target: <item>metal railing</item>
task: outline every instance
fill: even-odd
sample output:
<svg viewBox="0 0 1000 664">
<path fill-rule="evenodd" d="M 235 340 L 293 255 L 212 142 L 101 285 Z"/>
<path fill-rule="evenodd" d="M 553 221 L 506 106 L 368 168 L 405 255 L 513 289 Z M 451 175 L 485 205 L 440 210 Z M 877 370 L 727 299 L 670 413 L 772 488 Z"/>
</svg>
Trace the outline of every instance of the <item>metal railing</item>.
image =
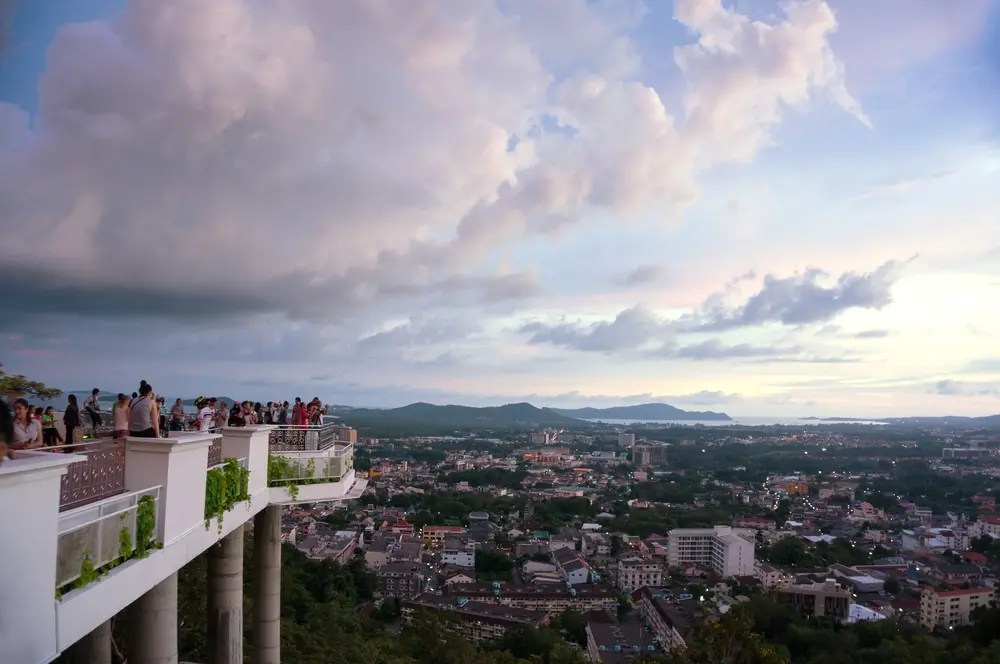
<svg viewBox="0 0 1000 664">
<path fill-rule="evenodd" d="M 337 436 L 340 426 L 336 424 L 324 424 L 320 425 L 278 425 L 269 433 L 269 446 L 272 451 L 308 451 L 325 450 L 333 447 L 338 441 Z"/>
<path fill-rule="evenodd" d="M 56 578 L 56 587 L 61 588 L 81 577 L 85 559 L 89 559 L 91 567 L 96 570 L 132 553 L 136 548 L 137 514 L 140 500 L 145 496 L 152 496 L 154 504 L 154 514 L 159 514 L 160 486 L 122 495 L 118 499 L 68 512 L 60 517 L 57 545 Z M 162 526 L 157 516 L 151 540 L 162 540 Z"/>
<path fill-rule="evenodd" d="M 217 438 L 212 441 L 209 448 L 207 465 L 209 469 L 222 463 L 222 442 L 221 438 Z"/>
<path fill-rule="evenodd" d="M 125 445 L 108 438 L 87 439 L 83 442 L 37 448 L 32 451 L 40 453 L 66 453 L 86 457 L 86 459 L 69 464 L 66 472 L 61 478 L 59 512 L 71 510 L 118 495 L 125 491 Z"/>
</svg>

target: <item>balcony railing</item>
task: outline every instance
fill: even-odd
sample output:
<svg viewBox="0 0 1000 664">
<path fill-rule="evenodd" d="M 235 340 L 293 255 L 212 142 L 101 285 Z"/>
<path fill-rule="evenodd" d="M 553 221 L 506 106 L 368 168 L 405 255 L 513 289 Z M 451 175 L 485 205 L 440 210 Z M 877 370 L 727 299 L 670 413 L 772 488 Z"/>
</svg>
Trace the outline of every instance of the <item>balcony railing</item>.
<svg viewBox="0 0 1000 664">
<path fill-rule="evenodd" d="M 62 589 L 75 582 L 87 583 L 95 579 L 101 570 L 117 564 L 162 538 L 161 527 L 156 516 L 159 511 L 160 485 L 145 490 L 123 494 L 118 498 L 65 513 L 60 517 L 57 547 L 56 574 L 56 589 Z"/>
<path fill-rule="evenodd" d="M 223 460 L 222 457 L 222 442 L 221 437 L 213 440 L 209 448 L 207 466 L 210 468 L 221 464 Z"/>
<path fill-rule="evenodd" d="M 269 434 L 269 443 L 271 451 L 312 451 L 329 449 L 337 443 L 337 433 L 340 429 L 339 425 L 333 424 L 325 424 L 316 426 L 277 425 Z"/>
<path fill-rule="evenodd" d="M 269 464 L 269 481 L 271 486 L 279 486 L 289 484 L 304 484 L 334 482 L 340 481 L 347 472 L 353 468 L 353 444 L 321 450 L 272 452 Z"/>
<path fill-rule="evenodd" d="M 86 457 L 86 459 L 68 465 L 66 474 L 61 477 L 60 504 L 60 512 L 68 511 L 121 494 L 125 491 L 125 445 L 110 439 L 92 439 L 80 443 L 40 448 L 38 452 L 67 453 Z"/>
</svg>

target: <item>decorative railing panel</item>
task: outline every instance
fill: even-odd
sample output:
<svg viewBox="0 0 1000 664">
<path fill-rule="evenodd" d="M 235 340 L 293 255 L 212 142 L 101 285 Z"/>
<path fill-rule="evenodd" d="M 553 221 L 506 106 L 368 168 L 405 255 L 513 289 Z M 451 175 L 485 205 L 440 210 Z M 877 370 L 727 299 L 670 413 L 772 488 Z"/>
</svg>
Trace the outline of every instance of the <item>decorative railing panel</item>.
<svg viewBox="0 0 1000 664">
<path fill-rule="evenodd" d="M 210 468 L 222 464 L 222 443 L 221 438 L 213 440 L 209 448 L 207 466 Z"/>
<path fill-rule="evenodd" d="M 325 450 L 311 451 L 272 452 L 272 460 L 269 465 L 269 480 L 273 486 L 288 483 L 306 482 L 313 483 L 337 482 L 353 467 L 353 445 Z"/>
<path fill-rule="evenodd" d="M 280 425 L 269 432 L 269 443 L 271 451 L 308 451 L 325 450 L 333 447 L 337 441 L 337 432 L 339 427 L 335 425 L 303 426 Z"/>
<path fill-rule="evenodd" d="M 112 441 L 100 440 L 69 450 L 72 454 L 85 455 L 87 459 L 67 465 L 67 473 L 61 477 L 60 512 L 67 511 L 120 494 L 125 491 L 125 446 Z"/>
</svg>

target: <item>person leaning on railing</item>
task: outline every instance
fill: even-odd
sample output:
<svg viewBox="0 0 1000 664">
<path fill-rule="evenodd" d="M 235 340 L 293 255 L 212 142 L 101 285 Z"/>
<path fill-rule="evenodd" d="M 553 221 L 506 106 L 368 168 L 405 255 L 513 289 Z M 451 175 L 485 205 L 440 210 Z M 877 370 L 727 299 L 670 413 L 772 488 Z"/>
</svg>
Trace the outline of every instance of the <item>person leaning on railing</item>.
<svg viewBox="0 0 1000 664">
<path fill-rule="evenodd" d="M 9 453 L 9 449 L 13 442 L 14 430 L 14 419 L 11 410 L 4 399 L 0 397 L 0 464 L 6 459 Z"/>
<path fill-rule="evenodd" d="M 34 449 L 42 446 L 42 429 L 41 422 L 33 417 L 33 412 L 27 400 L 21 398 L 14 401 L 14 416 L 12 449 Z"/>
</svg>

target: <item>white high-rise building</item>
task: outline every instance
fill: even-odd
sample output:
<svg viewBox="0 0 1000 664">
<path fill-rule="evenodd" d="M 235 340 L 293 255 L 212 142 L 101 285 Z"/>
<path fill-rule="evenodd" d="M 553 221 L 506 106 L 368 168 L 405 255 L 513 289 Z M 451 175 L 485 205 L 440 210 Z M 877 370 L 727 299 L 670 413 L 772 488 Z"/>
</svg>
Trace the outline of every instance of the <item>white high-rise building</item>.
<svg viewBox="0 0 1000 664">
<path fill-rule="evenodd" d="M 716 526 L 712 528 L 692 528 L 671 530 L 668 534 L 667 551 L 667 562 L 672 567 L 682 567 L 688 564 L 708 565 L 722 577 L 754 575 L 755 565 L 755 539 L 752 531 L 744 529 L 734 529 L 729 526 Z"/>
<path fill-rule="evenodd" d="M 618 433 L 618 447 L 630 448 L 634 445 L 635 441 L 635 433 Z"/>
</svg>

